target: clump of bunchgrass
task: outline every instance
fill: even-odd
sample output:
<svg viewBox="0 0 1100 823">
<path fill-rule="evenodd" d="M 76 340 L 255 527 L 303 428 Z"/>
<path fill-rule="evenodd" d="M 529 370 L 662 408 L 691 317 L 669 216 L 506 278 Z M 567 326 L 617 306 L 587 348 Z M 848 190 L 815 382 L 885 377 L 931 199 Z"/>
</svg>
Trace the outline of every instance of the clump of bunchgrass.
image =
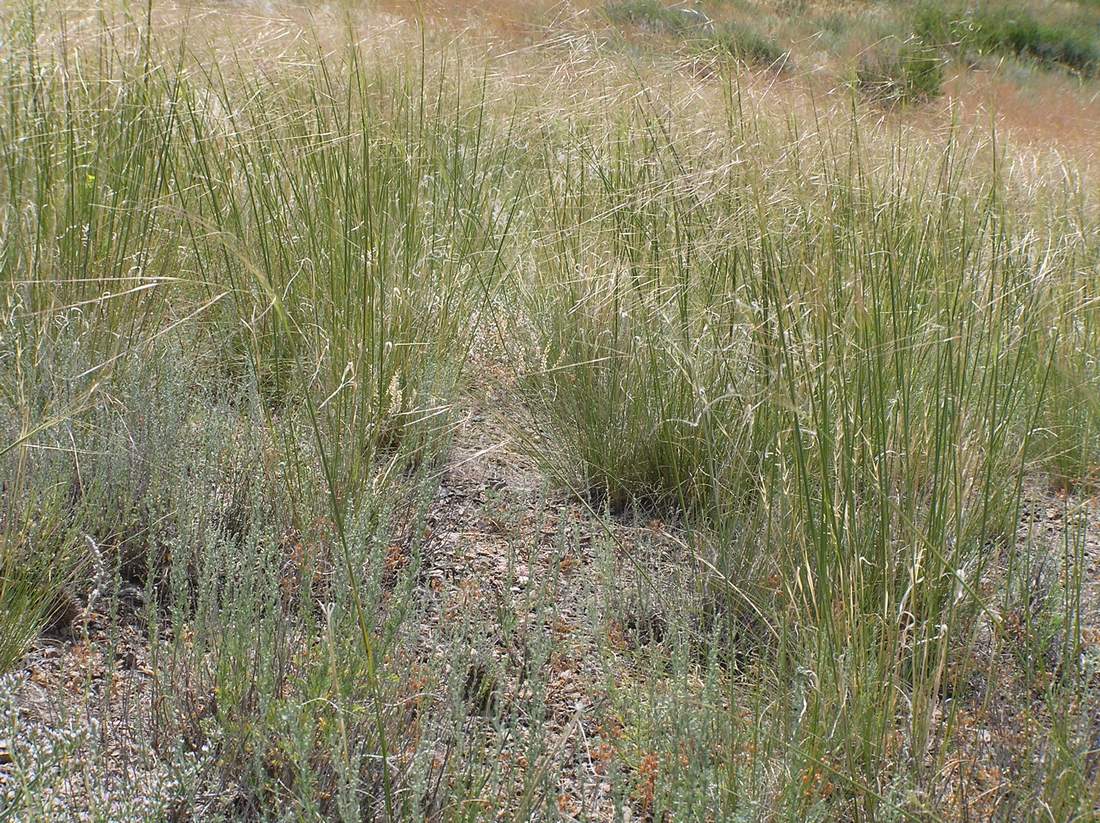
<svg viewBox="0 0 1100 823">
<path fill-rule="evenodd" d="M 944 701 L 974 670 L 973 654 L 998 617 L 984 589 L 995 556 L 1011 552 L 1020 484 L 1039 414 L 1041 362 L 1034 357 L 1052 270 L 1064 275 L 1064 258 L 1019 229 L 1008 216 L 996 164 L 977 182 L 967 170 L 989 149 L 950 141 L 934 156 L 899 141 L 886 156 L 867 146 L 858 120 L 835 151 L 838 125 L 782 163 L 758 126 L 749 156 L 725 157 L 719 142 L 680 142 L 665 155 L 675 124 L 646 125 L 644 117 L 636 133 L 621 125 L 608 142 L 564 148 L 585 160 L 551 191 L 545 260 L 528 300 L 538 360 L 521 379 L 538 427 L 531 452 L 571 489 L 616 506 L 640 503 L 685 513 L 695 530 L 687 544 L 704 580 L 699 619 L 676 625 L 644 615 L 621 617 L 659 669 L 681 665 L 685 680 L 698 671 L 701 645 L 709 677 L 724 679 L 731 708 L 750 687 L 741 677 L 761 672 L 800 709 L 797 728 L 783 730 L 761 715 L 731 736 L 738 747 L 763 735 L 793 780 L 764 780 L 697 753 L 676 761 L 676 745 L 642 726 L 649 745 L 626 753 L 639 778 L 640 803 L 654 813 L 687 814 L 731 808 L 688 789 L 702 774 L 721 775 L 768 806 L 800 815 L 852 807 L 871 817 L 897 810 L 915 774 L 896 771 L 901 748 L 948 758 L 937 742 Z M 693 721 L 671 695 L 649 692 L 635 724 L 670 707 L 686 730 Z"/>
<path fill-rule="evenodd" d="M 900 42 L 892 38 L 886 41 L 876 44 L 861 54 L 856 72 L 857 85 L 861 92 L 870 98 L 892 104 L 920 103 L 937 98 L 942 94 L 943 72 L 943 62 L 938 51 L 919 42 Z"/>
<path fill-rule="evenodd" d="M 77 537 L 57 520 L 58 504 L 52 500 L 44 502 L 25 495 L 20 501 L 27 517 L 20 518 L 8 512 L 0 539 L 0 671 L 9 671 L 20 659 L 42 630 L 55 623 L 64 626 L 73 615 L 76 605 L 69 587 L 74 584 L 81 565 L 81 547 Z"/>
<path fill-rule="evenodd" d="M 606 15 L 611 22 L 635 27 L 655 33 L 672 34 L 682 34 L 689 31 L 699 25 L 699 15 L 694 10 L 668 5 L 660 0 L 614 0 L 606 5 Z"/>
<path fill-rule="evenodd" d="M 772 39 L 746 24 L 737 22 L 726 22 L 717 26 L 707 42 L 720 54 L 750 65 L 766 67 L 778 67 L 782 65 L 788 54 Z"/>
<path fill-rule="evenodd" d="M 452 96 L 428 99 L 411 70 L 389 95 L 376 99 L 358 54 L 351 51 L 343 78 L 318 69 L 305 97 L 260 82 L 248 91 L 249 107 L 237 109 L 229 136 L 209 132 L 190 101 L 185 129 L 192 134 L 184 205 L 190 217 L 191 252 L 197 274 L 211 290 L 232 293 L 236 317 L 255 317 L 241 346 L 272 409 L 302 404 L 317 432 L 328 474 L 350 492 L 372 473 L 379 458 L 392 451 L 429 458 L 449 420 L 448 401 L 471 339 L 471 318 L 482 294 L 491 289 L 509 216 L 510 178 L 506 152 L 483 127 L 484 108 L 476 98 L 468 107 Z"/>
<path fill-rule="evenodd" d="M 654 136 L 625 132 L 587 150 L 584 164 L 559 175 L 560 187 L 552 191 L 537 279 L 528 295 L 528 314 L 533 335 L 521 386 L 539 427 L 524 438 L 534 457 L 561 483 L 616 511 L 635 503 L 666 510 L 695 508 L 719 494 L 741 494 L 751 482 L 751 470 L 765 450 L 755 413 L 765 379 L 754 332 L 746 254 L 735 248 L 713 248 L 708 218 L 722 219 L 693 203 L 696 194 L 669 177 L 665 163 L 675 162 L 670 149 Z"/>
<path fill-rule="evenodd" d="M 1052 330 L 1054 347 L 1044 349 L 1049 357 L 1041 418 L 1042 426 L 1036 437 L 1044 464 L 1056 484 L 1068 490 L 1073 488 L 1094 489 L 1100 484 L 1100 362 L 1096 356 L 1098 339 L 1095 300 L 1079 293 L 1069 292 L 1070 299 L 1075 301 L 1063 315 L 1065 319 L 1061 329 Z"/>
</svg>

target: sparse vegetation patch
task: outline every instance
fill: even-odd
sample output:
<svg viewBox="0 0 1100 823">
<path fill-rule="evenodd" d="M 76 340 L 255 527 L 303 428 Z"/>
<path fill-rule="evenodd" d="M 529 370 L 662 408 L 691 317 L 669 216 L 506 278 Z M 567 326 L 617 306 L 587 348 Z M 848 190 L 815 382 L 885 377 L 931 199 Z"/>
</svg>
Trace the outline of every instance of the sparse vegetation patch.
<svg viewBox="0 0 1100 823">
<path fill-rule="evenodd" d="M 1043 121 L 1039 146 L 1011 118 L 1032 83 L 1066 96 L 1028 110 L 1056 120 L 1066 99 L 1080 102 L 1071 124 L 1086 134 L 1091 60 L 1060 27 L 1088 8 L 1032 5 L 1012 24 L 986 6 L 931 13 L 886 3 L 832 10 L 800 2 L 430 5 L 360 9 L 241 3 L 72 4 L 25 0 L 0 8 L 0 678 L 0 819 L 401 821 L 562 820 L 1085 820 L 1097 817 L 1100 642 L 1100 385 L 1099 208 L 1091 157 Z"/>
</svg>

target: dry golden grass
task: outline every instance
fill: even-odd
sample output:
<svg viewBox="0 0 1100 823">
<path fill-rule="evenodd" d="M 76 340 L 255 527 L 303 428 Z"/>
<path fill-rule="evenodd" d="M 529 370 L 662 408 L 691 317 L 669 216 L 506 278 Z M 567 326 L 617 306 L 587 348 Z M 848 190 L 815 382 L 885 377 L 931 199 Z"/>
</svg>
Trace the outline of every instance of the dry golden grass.
<svg viewBox="0 0 1100 823">
<path fill-rule="evenodd" d="M 1066 76 L 1052 75 L 1031 78 L 1024 85 L 994 73 L 969 72 L 959 75 L 948 88 L 949 98 L 958 102 L 961 115 L 976 128 L 986 128 L 995 123 L 1004 134 L 1029 152 L 1048 150 L 1056 150 L 1082 167 L 1094 167 L 1100 145 L 1100 86 L 1085 84 Z"/>
</svg>

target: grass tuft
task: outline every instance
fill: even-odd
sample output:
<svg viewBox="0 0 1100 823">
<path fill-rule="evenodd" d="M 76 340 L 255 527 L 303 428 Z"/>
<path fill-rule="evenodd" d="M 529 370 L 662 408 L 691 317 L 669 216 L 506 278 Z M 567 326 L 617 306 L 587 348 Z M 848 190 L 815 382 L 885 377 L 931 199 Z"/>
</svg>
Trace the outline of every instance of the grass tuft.
<svg viewBox="0 0 1100 823">
<path fill-rule="evenodd" d="M 942 59 L 937 51 L 921 44 L 912 42 L 900 43 L 892 39 L 867 49 L 860 57 L 856 74 L 858 87 L 862 93 L 873 99 L 891 104 L 917 104 L 937 98 L 942 94 L 943 72 Z"/>
</svg>

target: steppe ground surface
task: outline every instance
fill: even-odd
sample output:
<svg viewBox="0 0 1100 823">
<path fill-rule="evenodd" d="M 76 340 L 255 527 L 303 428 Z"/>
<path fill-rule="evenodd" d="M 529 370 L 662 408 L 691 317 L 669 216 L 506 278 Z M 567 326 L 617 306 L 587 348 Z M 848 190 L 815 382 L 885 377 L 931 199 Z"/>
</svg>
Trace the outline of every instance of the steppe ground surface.
<svg viewBox="0 0 1100 823">
<path fill-rule="evenodd" d="M 0 9 L 0 264 L 6 282 L 0 336 L 0 820 L 1093 820 L 1100 816 L 1100 340 L 1100 6 L 1088 0 L 924 4 L 811 0 L 333 3 L 232 0 L 80 3 L 19 0 Z"/>
</svg>

